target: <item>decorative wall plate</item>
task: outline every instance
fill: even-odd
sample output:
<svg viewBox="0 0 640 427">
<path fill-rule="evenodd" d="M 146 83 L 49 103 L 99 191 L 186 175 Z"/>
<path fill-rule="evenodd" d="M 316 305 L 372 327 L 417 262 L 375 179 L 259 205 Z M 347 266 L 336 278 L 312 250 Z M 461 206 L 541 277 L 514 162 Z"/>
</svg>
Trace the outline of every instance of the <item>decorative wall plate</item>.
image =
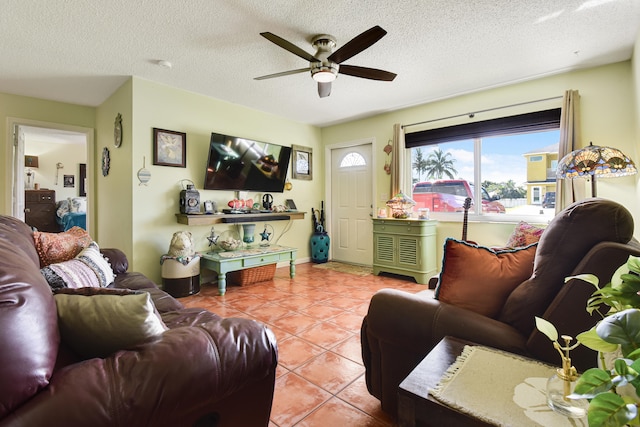
<svg viewBox="0 0 640 427">
<path fill-rule="evenodd" d="M 146 166 L 146 159 L 147 158 L 143 157 L 143 167 L 137 171 L 137 176 L 139 180 L 139 185 L 144 185 L 146 186 L 151 177 L 151 175 L 150 171 L 145 168 Z"/>
<path fill-rule="evenodd" d="M 114 144 L 117 148 L 121 146 L 123 134 L 122 123 L 122 117 L 120 113 L 118 113 L 115 120 L 114 125 Z"/>
<path fill-rule="evenodd" d="M 104 146 L 102 154 L 102 173 L 105 177 L 109 174 L 110 166 L 110 153 L 108 148 Z"/>
</svg>

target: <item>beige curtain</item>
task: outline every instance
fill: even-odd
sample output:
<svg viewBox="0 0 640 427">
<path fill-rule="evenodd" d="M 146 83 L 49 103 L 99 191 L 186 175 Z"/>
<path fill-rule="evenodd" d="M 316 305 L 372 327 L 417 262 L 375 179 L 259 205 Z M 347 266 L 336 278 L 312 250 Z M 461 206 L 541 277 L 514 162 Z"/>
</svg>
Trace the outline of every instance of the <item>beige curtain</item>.
<svg viewBox="0 0 640 427">
<path fill-rule="evenodd" d="M 403 166 L 405 154 L 404 152 L 405 148 L 404 130 L 400 124 L 394 124 L 393 128 L 392 151 L 390 181 L 390 198 L 394 196 L 404 189 L 403 186 L 403 172 L 404 168 Z"/>
<path fill-rule="evenodd" d="M 582 147 L 581 143 L 580 126 L 580 96 L 578 90 L 567 90 L 564 94 L 560 122 L 560 137 L 558 155 L 559 161 L 568 153 Z M 556 214 L 567 206 L 574 202 L 585 198 L 585 182 L 581 179 L 574 180 L 570 179 L 558 179 L 556 185 Z"/>
</svg>

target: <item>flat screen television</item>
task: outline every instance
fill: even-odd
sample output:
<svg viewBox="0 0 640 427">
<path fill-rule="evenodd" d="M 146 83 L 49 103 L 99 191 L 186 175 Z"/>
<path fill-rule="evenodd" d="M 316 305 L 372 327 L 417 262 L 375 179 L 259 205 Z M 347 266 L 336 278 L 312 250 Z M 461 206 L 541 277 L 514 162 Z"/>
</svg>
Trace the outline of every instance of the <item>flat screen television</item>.
<svg viewBox="0 0 640 427">
<path fill-rule="evenodd" d="M 257 141 L 249 139 L 215 133 L 211 133 L 204 188 L 208 190 L 230 190 L 272 192 L 283 192 L 291 153 L 291 147 Z"/>
</svg>

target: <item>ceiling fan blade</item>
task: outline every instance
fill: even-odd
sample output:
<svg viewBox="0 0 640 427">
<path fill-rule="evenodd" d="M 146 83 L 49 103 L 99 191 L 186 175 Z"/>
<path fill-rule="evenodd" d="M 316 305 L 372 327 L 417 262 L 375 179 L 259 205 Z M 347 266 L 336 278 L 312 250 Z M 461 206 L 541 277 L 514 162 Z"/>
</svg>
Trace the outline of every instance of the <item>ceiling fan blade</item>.
<svg viewBox="0 0 640 427">
<path fill-rule="evenodd" d="M 320 97 L 321 98 L 330 96 L 332 83 L 330 82 L 318 82 L 318 93 Z"/>
<path fill-rule="evenodd" d="M 306 66 L 306 68 L 297 69 L 293 70 L 276 73 L 262 76 L 254 78 L 254 80 L 263 80 L 278 77 L 289 75 L 296 74 L 304 72 L 309 72 L 310 68 Z"/>
<path fill-rule="evenodd" d="M 374 26 L 354 38 L 334 52 L 327 58 L 328 60 L 339 64 L 361 52 L 375 43 L 388 33 L 379 26 Z"/>
<path fill-rule="evenodd" d="M 339 73 L 352 76 L 357 77 L 375 80 L 390 81 L 394 80 L 397 74 L 386 71 L 378 69 L 348 65 L 340 65 Z"/>
<path fill-rule="evenodd" d="M 312 55 L 290 42 L 272 33 L 268 32 L 264 32 L 259 34 L 284 49 L 310 62 L 317 62 L 317 59 Z"/>
</svg>

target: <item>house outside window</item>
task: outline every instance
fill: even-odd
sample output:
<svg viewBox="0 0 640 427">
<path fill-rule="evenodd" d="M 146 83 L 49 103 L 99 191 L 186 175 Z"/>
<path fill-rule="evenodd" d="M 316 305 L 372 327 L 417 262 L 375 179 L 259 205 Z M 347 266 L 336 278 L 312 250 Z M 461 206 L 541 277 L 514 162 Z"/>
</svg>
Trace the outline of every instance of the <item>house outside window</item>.
<svg viewBox="0 0 640 427">
<path fill-rule="evenodd" d="M 545 192 L 555 192 L 555 170 L 558 161 L 559 123 L 560 109 L 517 116 L 516 120 L 506 119 L 506 126 L 493 132 L 490 125 L 483 132 L 480 125 L 470 131 L 480 136 L 465 138 L 465 131 L 453 131 L 449 137 L 446 132 L 465 125 L 419 132 L 415 136 L 408 132 L 405 138 L 410 155 L 410 180 L 412 188 L 411 196 L 417 203 L 416 209 L 422 207 L 429 208 L 436 218 L 446 219 L 456 215 L 460 217 L 464 211 L 465 198 L 470 197 L 472 205 L 469 214 L 495 221 L 505 220 L 512 221 L 521 219 L 528 220 L 548 221 L 556 213 L 553 207 L 541 207 Z M 456 140 L 456 134 L 464 137 Z"/>
</svg>

